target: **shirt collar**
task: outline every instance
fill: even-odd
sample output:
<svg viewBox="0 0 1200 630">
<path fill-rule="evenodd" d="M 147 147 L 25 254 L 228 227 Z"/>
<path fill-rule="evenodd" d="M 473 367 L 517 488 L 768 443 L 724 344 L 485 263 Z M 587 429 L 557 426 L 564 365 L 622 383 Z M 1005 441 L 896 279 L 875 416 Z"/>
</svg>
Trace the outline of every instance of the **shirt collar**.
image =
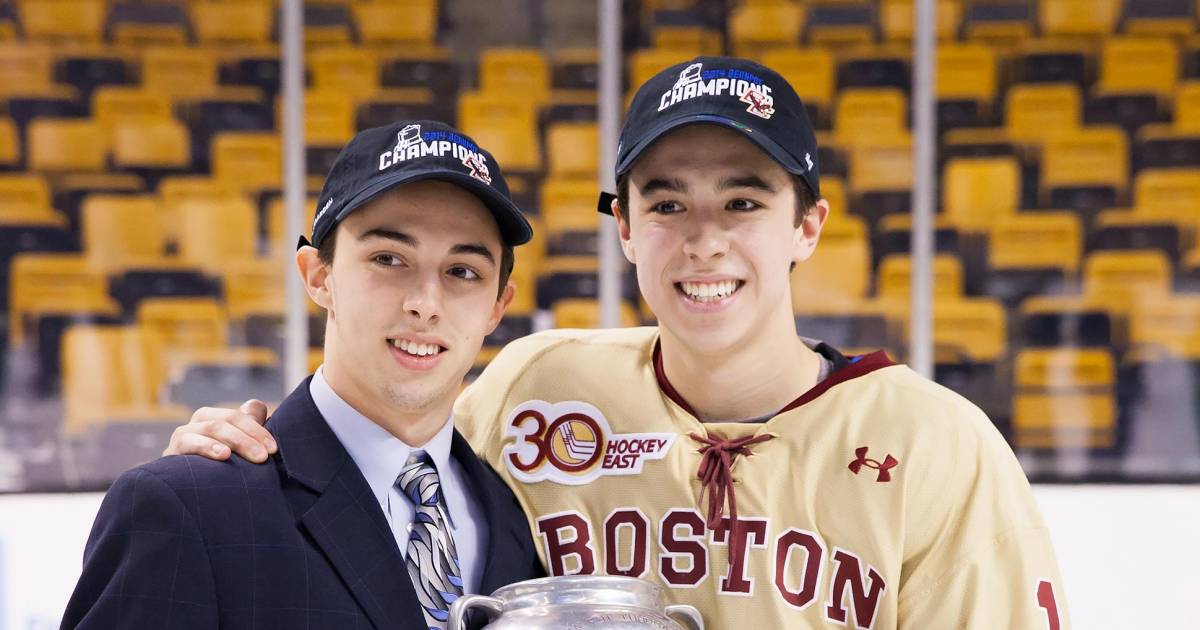
<svg viewBox="0 0 1200 630">
<path fill-rule="evenodd" d="M 419 448 L 412 447 L 360 413 L 338 395 L 323 377 L 323 366 L 318 368 L 310 382 L 310 393 L 318 410 L 362 473 L 381 506 L 386 509 L 389 493 L 413 450 L 421 450 L 427 453 L 438 470 L 440 483 L 444 485 L 450 481 L 449 459 L 453 435 L 453 425 L 449 417 L 443 426 L 428 443 Z"/>
</svg>

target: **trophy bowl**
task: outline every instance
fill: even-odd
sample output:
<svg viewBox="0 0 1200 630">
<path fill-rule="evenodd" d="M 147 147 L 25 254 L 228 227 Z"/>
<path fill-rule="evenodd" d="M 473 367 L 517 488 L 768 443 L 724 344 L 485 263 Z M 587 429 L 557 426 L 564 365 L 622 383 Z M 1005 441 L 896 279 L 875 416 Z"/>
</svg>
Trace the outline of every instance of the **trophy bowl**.
<svg viewBox="0 0 1200 630">
<path fill-rule="evenodd" d="M 645 630 L 705 630 L 699 610 L 689 605 L 664 605 L 661 587 L 637 578 L 617 576 L 577 575 L 549 577 L 519 582 L 499 589 L 490 596 L 468 595 L 460 598 L 451 605 L 448 630 L 466 630 L 467 614 L 475 612 L 487 618 L 487 630 Z"/>
</svg>

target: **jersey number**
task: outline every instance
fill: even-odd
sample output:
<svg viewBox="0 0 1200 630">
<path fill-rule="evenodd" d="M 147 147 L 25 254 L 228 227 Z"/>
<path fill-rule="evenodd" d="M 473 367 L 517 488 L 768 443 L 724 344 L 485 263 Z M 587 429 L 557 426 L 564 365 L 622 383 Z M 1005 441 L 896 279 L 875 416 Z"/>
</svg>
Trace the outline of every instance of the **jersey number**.
<svg viewBox="0 0 1200 630">
<path fill-rule="evenodd" d="M 1037 594 L 1038 605 L 1045 610 L 1049 630 L 1060 630 L 1060 619 L 1052 583 L 1048 580 L 1041 580 L 1038 585 Z"/>
</svg>

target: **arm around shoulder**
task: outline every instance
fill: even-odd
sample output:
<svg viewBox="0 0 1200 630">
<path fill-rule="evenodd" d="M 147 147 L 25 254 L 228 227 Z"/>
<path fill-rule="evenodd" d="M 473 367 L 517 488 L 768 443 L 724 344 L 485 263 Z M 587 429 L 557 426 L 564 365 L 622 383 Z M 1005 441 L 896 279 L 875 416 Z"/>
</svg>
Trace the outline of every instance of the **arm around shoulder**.
<svg viewBox="0 0 1200 630">
<path fill-rule="evenodd" d="M 216 628 L 218 624 L 216 593 L 210 561 L 196 521 L 178 494 L 154 472 L 140 467 L 127 472 L 117 479 L 107 493 L 96 518 L 85 549 L 82 574 L 64 614 L 61 628 L 141 629 L 155 627 L 182 629 Z"/>
</svg>

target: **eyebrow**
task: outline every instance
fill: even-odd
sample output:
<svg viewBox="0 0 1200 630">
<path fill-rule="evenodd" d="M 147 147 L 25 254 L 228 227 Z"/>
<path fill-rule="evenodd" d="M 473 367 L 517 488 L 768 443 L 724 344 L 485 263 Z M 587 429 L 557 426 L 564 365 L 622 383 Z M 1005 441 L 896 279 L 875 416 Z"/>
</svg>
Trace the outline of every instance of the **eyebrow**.
<svg viewBox="0 0 1200 630">
<path fill-rule="evenodd" d="M 731 177 L 722 179 L 717 186 L 717 190 L 722 191 L 739 188 L 747 188 L 760 190 L 764 192 L 772 194 L 776 192 L 775 188 L 761 178 L 755 175 L 745 175 L 747 176 Z"/>
<path fill-rule="evenodd" d="M 687 185 L 683 180 L 676 178 L 654 178 L 649 180 L 644 184 L 639 187 L 640 194 L 644 196 L 661 190 L 671 192 L 683 193 L 687 191 Z"/>
<path fill-rule="evenodd" d="M 363 241 L 373 238 L 380 238 L 394 241 L 414 248 L 419 244 L 416 238 L 408 234 L 382 228 L 374 228 L 363 233 L 358 240 Z M 495 266 L 495 257 L 484 244 L 476 242 L 474 243 L 463 243 L 452 246 L 450 250 L 450 254 L 461 254 L 476 255 L 485 259 Z"/>
</svg>

